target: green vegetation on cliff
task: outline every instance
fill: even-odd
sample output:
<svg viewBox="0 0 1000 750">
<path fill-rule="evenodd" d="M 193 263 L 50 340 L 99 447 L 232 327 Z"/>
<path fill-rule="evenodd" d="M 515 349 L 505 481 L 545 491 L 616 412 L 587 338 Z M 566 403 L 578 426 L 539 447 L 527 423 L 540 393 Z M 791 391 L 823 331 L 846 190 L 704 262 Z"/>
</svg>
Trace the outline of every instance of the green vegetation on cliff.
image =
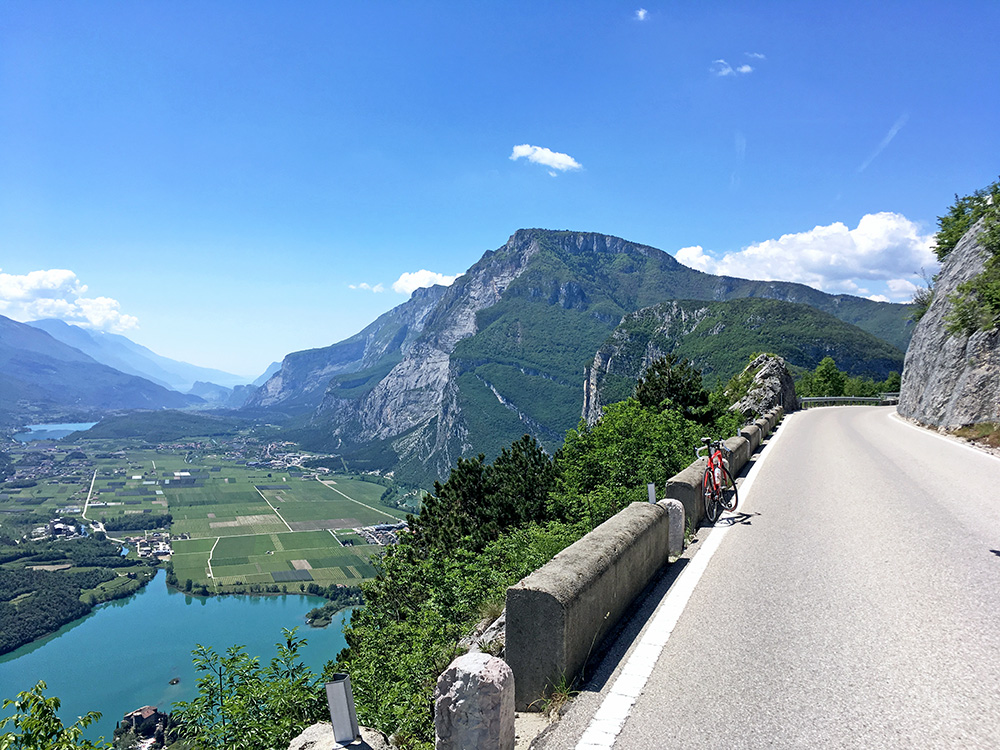
<svg viewBox="0 0 1000 750">
<path fill-rule="evenodd" d="M 970 335 L 980 330 L 990 330 L 1000 325 L 1000 179 L 983 188 L 963 197 L 955 196 L 955 201 L 945 215 L 938 217 L 939 230 L 935 236 L 935 253 L 942 263 L 949 257 L 964 235 L 982 220 L 982 227 L 976 241 L 987 251 L 983 270 L 971 278 L 959 284 L 956 290 L 948 297 L 951 307 L 944 319 L 946 330 L 953 335 Z M 917 305 L 916 319 L 920 318 L 930 305 L 934 295 L 932 281 L 927 290 L 919 290 L 914 300 Z"/>
</svg>

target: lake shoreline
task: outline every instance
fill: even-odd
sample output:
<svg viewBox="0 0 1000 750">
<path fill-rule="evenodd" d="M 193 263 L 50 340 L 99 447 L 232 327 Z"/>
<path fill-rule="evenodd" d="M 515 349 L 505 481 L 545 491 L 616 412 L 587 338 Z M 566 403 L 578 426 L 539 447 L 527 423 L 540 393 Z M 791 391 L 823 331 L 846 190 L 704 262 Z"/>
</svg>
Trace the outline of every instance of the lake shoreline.
<svg viewBox="0 0 1000 750">
<path fill-rule="evenodd" d="M 76 716 L 95 709 L 105 714 L 101 721 L 85 733 L 86 738 L 110 737 L 117 719 L 140 705 L 154 705 L 167 712 L 176 701 L 191 700 L 196 694 L 198 677 L 192 662 L 192 650 L 201 645 L 222 653 L 237 644 L 266 664 L 275 654 L 275 644 L 283 640 L 282 629 L 297 627 L 309 642 L 304 651 L 306 665 L 317 674 L 347 646 L 341 628 L 350 619 L 350 610 L 339 613 L 332 628 L 304 630 L 306 612 L 324 603 L 322 598 L 297 593 L 292 596 L 227 596 L 193 597 L 166 586 L 161 573 L 133 597 L 99 605 L 87 616 L 74 621 L 53 634 L 0 657 L 0 683 L 5 687 L 0 699 L 12 699 L 18 691 L 30 689 L 40 678 L 48 684 L 47 695 L 61 698 L 61 714 Z M 104 679 L 93 681 L 93 663 L 101 663 Z"/>
</svg>

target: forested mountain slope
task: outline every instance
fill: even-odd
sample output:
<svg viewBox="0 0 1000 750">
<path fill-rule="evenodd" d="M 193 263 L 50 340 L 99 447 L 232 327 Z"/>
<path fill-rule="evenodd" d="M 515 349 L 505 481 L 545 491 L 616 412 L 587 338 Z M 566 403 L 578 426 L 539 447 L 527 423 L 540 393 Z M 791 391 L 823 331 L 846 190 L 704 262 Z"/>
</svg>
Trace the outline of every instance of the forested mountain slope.
<svg viewBox="0 0 1000 750">
<path fill-rule="evenodd" d="M 492 455 L 527 431 L 551 450 L 559 446 L 566 430 L 580 419 L 585 367 L 625 314 L 662 302 L 677 299 L 724 300 L 753 297 L 802 302 L 862 328 L 902 348 L 909 337 L 908 307 L 845 296 L 831 296 L 799 284 L 742 280 L 705 274 L 682 265 L 666 252 L 614 237 L 592 233 L 530 229 L 517 231 L 502 248 L 488 252 L 450 287 L 422 290 L 357 335 L 331 347 L 287 355 L 280 371 L 262 387 L 248 406 L 311 414 L 301 437 L 309 447 L 339 451 L 355 469 L 394 469 L 421 480 L 444 476 L 460 455 L 482 452 Z"/>
<path fill-rule="evenodd" d="M 871 334 L 807 305 L 776 300 L 747 298 L 721 302 L 669 301 L 629 314 L 600 347 L 587 371 L 584 398 L 584 416 L 589 423 L 597 419 L 603 406 L 628 398 L 638 378 L 653 361 L 669 353 L 689 359 L 702 373 L 707 383 L 724 381 L 743 368 L 751 356 L 761 352 L 777 354 L 791 365 L 813 370 L 824 357 L 831 356 L 842 370 L 853 376 L 866 376 L 883 381 L 891 371 L 902 371 L 903 352 Z"/>
</svg>

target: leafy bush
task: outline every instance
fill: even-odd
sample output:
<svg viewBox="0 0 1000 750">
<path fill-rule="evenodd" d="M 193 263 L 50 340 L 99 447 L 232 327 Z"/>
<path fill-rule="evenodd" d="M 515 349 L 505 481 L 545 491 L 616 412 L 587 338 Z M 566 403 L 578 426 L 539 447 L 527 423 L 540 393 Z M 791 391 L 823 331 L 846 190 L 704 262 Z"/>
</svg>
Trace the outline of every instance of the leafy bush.
<svg viewBox="0 0 1000 750">
<path fill-rule="evenodd" d="M 242 646 L 231 646 L 224 655 L 217 654 L 213 649 L 199 645 L 193 652 L 196 671 L 201 675 L 198 679 L 198 695 L 189 702 L 179 702 L 174 705 L 174 716 L 180 721 L 182 735 L 195 741 L 198 748 L 257 750 L 285 747 L 302 729 L 323 718 L 327 711 L 320 678 L 301 662 L 299 651 L 307 640 L 296 636 L 296 629 L 282 629 L 284 641 L 277 644 L 277 656 L 265 667 L 260 666 L 258 658 L 246 654 Z"/>
<path fill-rule="evenodd" d="M 83 730 L 102 716 L 97 712 L 90 712 L 68 727 L 64 726 L 57 713 L 62 703 L 58 697 L 45 698 L 44 693 L 47 687 L 45 681 L 39 681 L 29 690 L 18 693 L 16 698 L 3 700 L 2 709 L 14 708 L 14 714 L 0 721 L 0 731 L 10 724 L 15 731 L 0 733 L 0 750 L 96 750 L 100 747 L 82 738 Z"/>
</svg>

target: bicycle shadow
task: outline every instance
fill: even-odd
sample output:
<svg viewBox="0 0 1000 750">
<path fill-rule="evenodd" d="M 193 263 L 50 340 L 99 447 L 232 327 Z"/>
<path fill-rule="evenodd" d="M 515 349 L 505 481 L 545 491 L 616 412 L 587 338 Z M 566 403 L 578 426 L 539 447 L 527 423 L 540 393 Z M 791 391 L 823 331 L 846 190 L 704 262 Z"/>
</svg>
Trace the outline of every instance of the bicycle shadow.
<svg viewBox="0 0 1000 750">
<path fill-rule="evenodd" d="M 738 524 L 747 526 L 752 525 L 752 519 L 762 514 L 758 512 L 749 513 L 745 512 L 737 512 L 735 513 L 726 513 L 716 522 L 715 526 L 733 526 Z"/>
</svg>

